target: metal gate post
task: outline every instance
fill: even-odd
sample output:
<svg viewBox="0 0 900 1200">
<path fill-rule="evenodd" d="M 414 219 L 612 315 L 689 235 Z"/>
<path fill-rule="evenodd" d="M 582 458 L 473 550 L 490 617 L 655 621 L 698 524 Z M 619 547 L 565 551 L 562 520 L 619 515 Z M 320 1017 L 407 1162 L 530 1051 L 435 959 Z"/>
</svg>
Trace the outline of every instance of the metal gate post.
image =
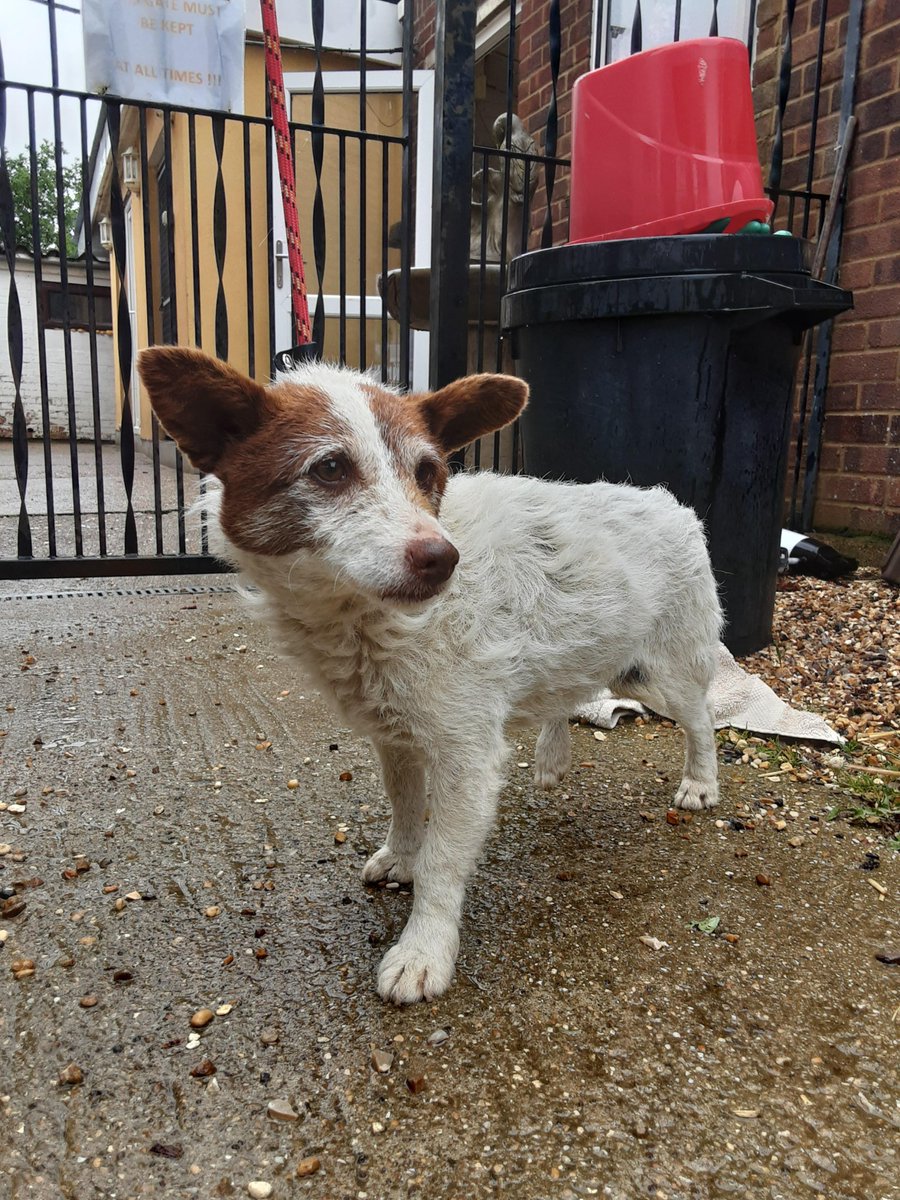
<svg viewBox="0 0 900 1200">
<path fill-rule="evenodd" d="M 435 71 L 436 102 L 433 177 L 432 247 L 430 291 L 430 385 L 436 389 L 467 373 L 469 252 L 474 118 L 475 30 L 476 0 L 438 0 L 436 18 Z"/>
</svg>

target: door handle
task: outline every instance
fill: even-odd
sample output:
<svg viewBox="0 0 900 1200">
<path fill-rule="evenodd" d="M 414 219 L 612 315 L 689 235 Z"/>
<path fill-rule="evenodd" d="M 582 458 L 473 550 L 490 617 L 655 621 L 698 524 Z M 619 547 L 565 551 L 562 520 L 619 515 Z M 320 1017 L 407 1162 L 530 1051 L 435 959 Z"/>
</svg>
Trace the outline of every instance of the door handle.
<svg viewBox="0 0 900 1200">
<path fill-rule="evenodd" d="M 288 254 L 284 249 L 284 243 L 280 239 L 275 242 L 275 286 L 279 289 L 283 288 L 284 278 L 284 260 L 288 258 Z"/>
</svg>

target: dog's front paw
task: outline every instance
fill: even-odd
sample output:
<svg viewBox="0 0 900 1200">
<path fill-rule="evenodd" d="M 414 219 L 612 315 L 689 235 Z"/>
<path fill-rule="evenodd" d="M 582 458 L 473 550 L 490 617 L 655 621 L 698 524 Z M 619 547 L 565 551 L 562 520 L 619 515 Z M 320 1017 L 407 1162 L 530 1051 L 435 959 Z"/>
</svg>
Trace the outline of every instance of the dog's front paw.
<svg viewBox="0 0 900 1200">
<path fill-rule="evenodd" d="M 718 786 L 716 782 L 704 782 L 684 777 L 676 794 L 674 801 L 674 807 L 689 810 L 702 810 L 712 808 L 718 804 Z"/>
<path fill-rule="evenodd" d="M 363 868 L 362 873 L 363 881 L 368 884 L 386 880 L 402 883 L 410 883 L 413 878 L 413 864 L 395 852 L 389 846 L 384 846 L 368 859 Z"/>
<path fill-rule="evenodd" d="M 431 1000 L 443 994 L 449 987 L 453 979 L 458 938 L 454 930 L 449 943 L 432 939 L 403 938 L 387 952 L 380 965 L 378 973 L 378 990 L 383 1000 L 399 1005 Z"/>
</svg>

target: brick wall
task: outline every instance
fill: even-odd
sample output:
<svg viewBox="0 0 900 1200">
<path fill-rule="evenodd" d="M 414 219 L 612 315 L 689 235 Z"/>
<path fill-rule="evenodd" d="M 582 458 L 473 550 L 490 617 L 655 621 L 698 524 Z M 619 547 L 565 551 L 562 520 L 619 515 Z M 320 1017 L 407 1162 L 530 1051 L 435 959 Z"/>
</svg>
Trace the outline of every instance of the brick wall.
<svg viewBox="0 0 900 1200">
<path fill-rule="evenodd" d="M 552 89 L 548 37 L 548 0 L 522 0 L 517 19 L 517 91 L 515 110 L 544 153 L 546 124 Z M 560 73 L 557 88 L 557 158 L 568 159 L 571 151 L 571 92 L 575 79 L 589 68 L 592 19 L 592 0 L 560 0 L 561 48 Z M 417 5 L 414 35 L 416 66 L 433 66 L 435 7 L 433 1 Z M 568 169 L 558 167 L 554 184 L 552 210 L 554 243 L 565 241 L 568 229 Z M 531 246 L 537 247 L 547 211 L 547 197 L 542 170 L 533 204 Z"/>
<path fill-rule="evenodd" d="M 835 320 L 822 452 L 814 518 L 816 528 L 870 531 L 893 535 L 900 526 L 900 55 L 900 9 L 893 0 L 865 0 L 855 112 L 859 123 L 849 167 L 844 231 L 838 283 L 854 291 L 855 307 Z M 792 89 L 785 118 L 783 188 L 803 188 L 806 182 L 821 0 L 798 0 L 794 20 Z M 817 147 L 814 159 L 814 190 L 828 193 L 832 179 L 841 100 L 849 0 L 829 0 L 819 104 Z M 769 162 L 774 126 L 777 75 L 784 31 L 783 0 L 760 0 L 755 78 L 762 162 Z"/>
<path fill-rule="evenodd" d="M 413 38 L 415 61 L 415 68 L 433 67 L 433 55 L 435 39 L 435 5 L 434 0 L 419 0 L 415 7 Z"/>
<path fill-rule="evenodd" d="M 545 150 L 545 128 L 552 92 L 548 38 L 548 4 L 543 0 L 522 0 L 519 37 L 520 76 L 517 110 L 525 125 Z M 560 0 L 561 45 L 560 70 L 557 88 L 557 106 L 558 120 L 556 157 L 569 160 L 571 153 L 571 98 L 574 81 L 591 67 L 592 0 Z M 557 168 L 552 211 L 554 245 L 564 241 L 568 232 L 569 173 L 567 168 Z M 546 192 L 539 184 L 534 217 L 535 233 L 543 224 L 546 212 Z"/>
<path fill-rule="evenodd" d="M 42 437 L 43 422 L 38 350 L 39 325 L 33 262 L 28 256 L 18 256 L 16 263 L 16 281 L 23 331 L 23 367 L 20 391 L 29 437 Z M 64 332 L 59 329 L 47 329 L 45 335 L 48 387 L 50 437 L 68 437 L 69 427 Z M 94 429 L 89 332 L 73 330 L 70 335 L 75 416 L 76 422 L 75 434 L 78 439 L 94 439 Z M 116 431 L 115 416 L 113 340 L 110 333 L 97 333 L 97 352 L 101 439 L 113 441 Z M 12 437 L 15 392 L 8 355 L 0 355 L 0 438 Z M 0 329 L 6 329 L 9 294 L 8 272 L 4 261 L 0 271 Z M 44 267 L 44 279 L 59 279 L 58 265 L 48 259 Z M 70 282 L 85 283 L 84 269 L 72 264 L 69 269 Z M 94 270 L 97 285 L 108 286 L 108 270 Z"/>
</svg>

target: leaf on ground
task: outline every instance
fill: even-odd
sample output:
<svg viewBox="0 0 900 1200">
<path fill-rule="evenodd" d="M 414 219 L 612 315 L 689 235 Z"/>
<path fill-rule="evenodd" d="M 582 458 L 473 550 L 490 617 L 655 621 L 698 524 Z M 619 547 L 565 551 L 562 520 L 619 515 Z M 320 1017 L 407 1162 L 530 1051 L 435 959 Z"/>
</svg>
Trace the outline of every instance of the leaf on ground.
<svg viewBox="0 0 900 1200">
<path fill-rule="evenodd" d="M 702 920 L 690 922 L 690 927 L 708 935 L 714 934 L 720 924 L 721 918 L 718 916 L 712 916 Z"/>
</svg>

